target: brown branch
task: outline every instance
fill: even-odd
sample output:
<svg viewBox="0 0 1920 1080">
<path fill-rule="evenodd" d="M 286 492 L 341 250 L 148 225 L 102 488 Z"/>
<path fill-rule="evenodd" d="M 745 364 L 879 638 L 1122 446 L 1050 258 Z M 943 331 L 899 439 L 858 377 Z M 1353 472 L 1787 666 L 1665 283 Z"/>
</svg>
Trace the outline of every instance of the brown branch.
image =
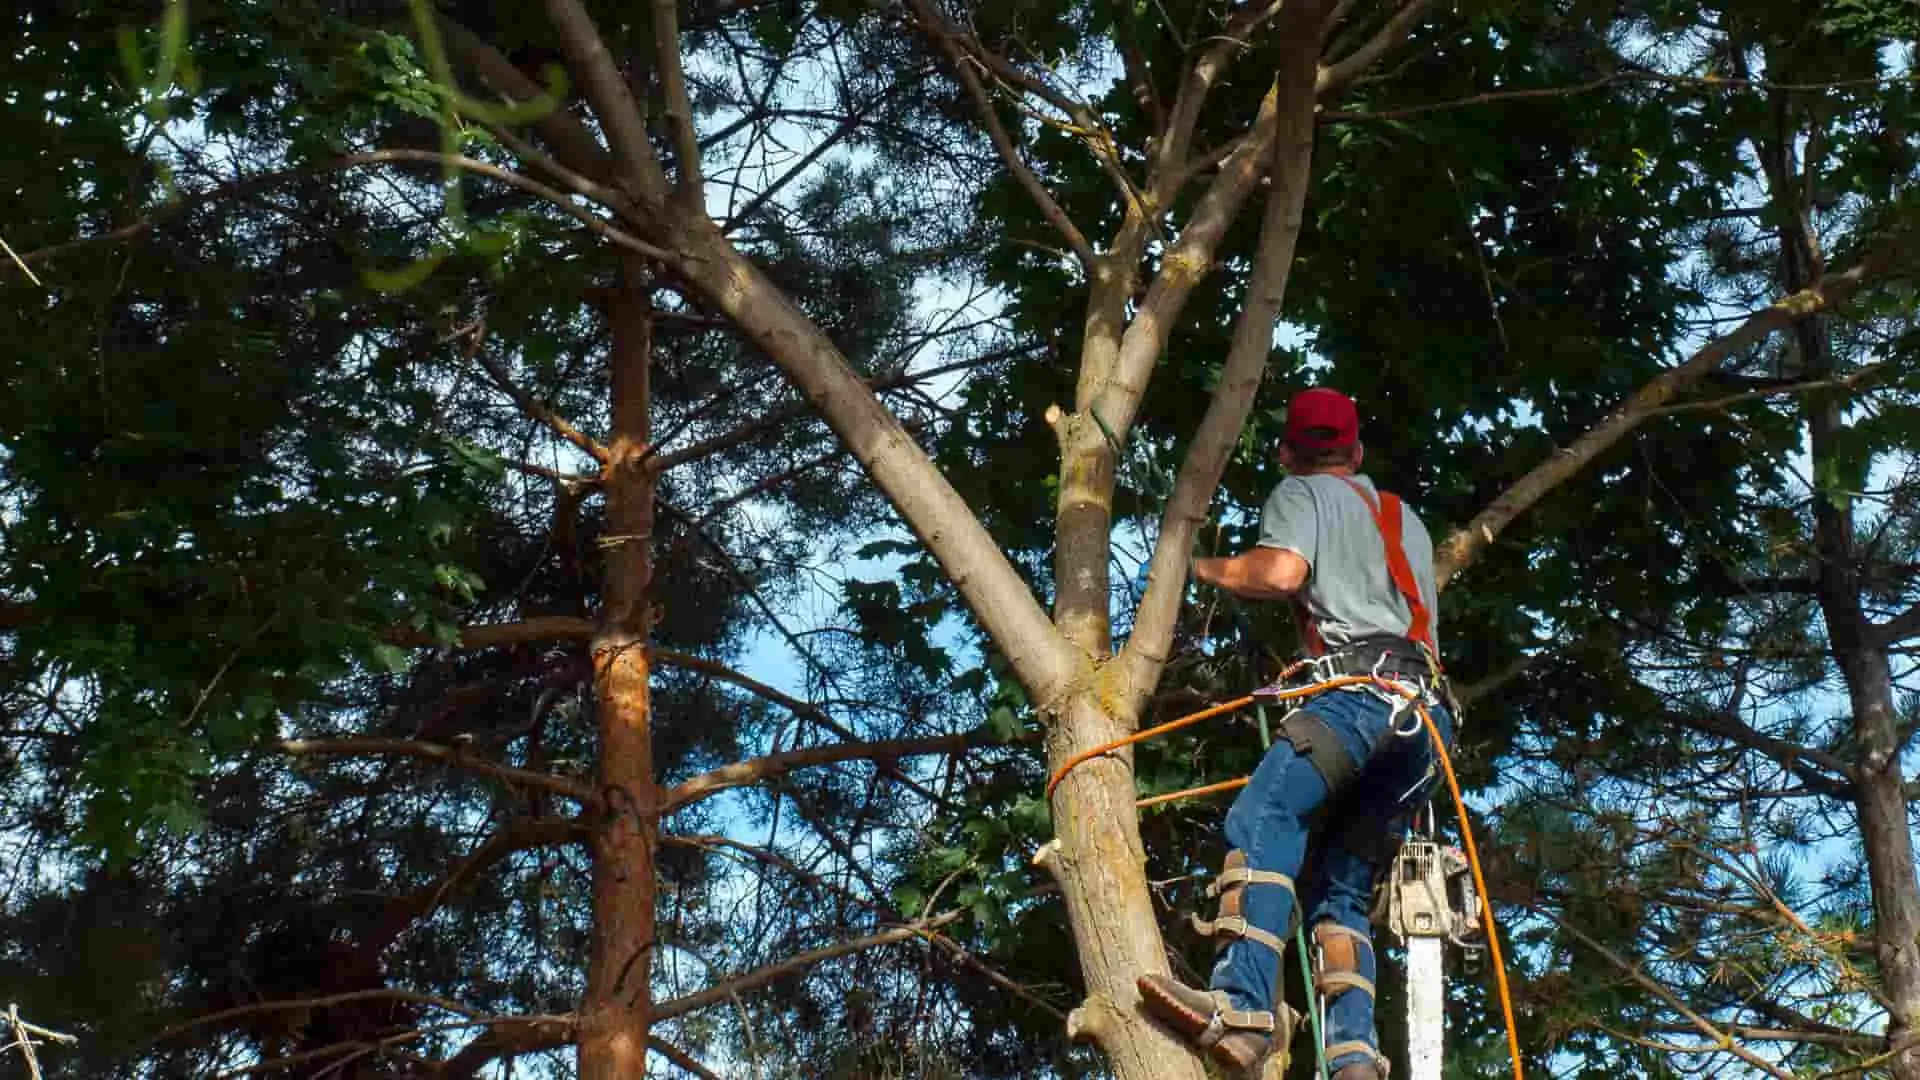
<svg viewBox="0 0 1920 1080">
<path fill-rule="evenodd" d="M 1409 0 L 1373 36 L 1347 57 L 1320 70 L 1315 87 L 1316 96 L 1325 96 L 1341 89 L 1366 70 L 1384 54 L 1401 43 L 1424 16 L 1432 0 Z"/>
<path fill-rule="evenodd" d="M 575 1040 L 578 1020 L 570 1015 L 501 1018 L 490 1023 L 487 1031 L 473 1040 L 434 1070 L 435 1080 L 460 1080 L 474 1076 L 485 1066 L 496 1059 L 541 1051 L 567 1045 Z"/>
<path fill-rule="evenodd" d="M 284 739 L 273 746 L 281 752 L 298 757 L 406 757 L 437 762 L 495 778 L 509 784 L 549 791 L 588 806 L 597 805 L 597 799 L 588 786 L 555 775 L 505 765 L 473 754 L 460 747 L 396 738 L 345 738 L 341 739 Z"/>
<path fill-rule="evenodd" d="M 1149 186 L 1154 206 L 1164 206 L 1191 174 L 1187 164 L 1193 134 L 1204 102 L 1220 78 L 1235 52 L 1246 47 L 1248 36 L 1282 10 L 1283 2 L 1272 0 L 1243 9 L 1232 17 L 1219 35 L 1211 39 L 1211 46 L 1186 70 L 1160 145 Z"/>
<path fill-rule="evenodd" d="M 518 852 L 583 840 L 588 836 L 589 828 L 584 822 L 573 819 L 551 819 L 531 820 L 516 818 L 463 858 L 443 877 L 404 895 L 388 900 L 379 922 L 366 937 L 355 942 L 357 948 L 382 952 L 411 926 L 433 914 L 446 900 L 500 861 Z"/>
<path fill-rule="evenodd" d="M 1697 731 L 1721 737 L 1764 755 L 1790 771 L 1811 789 L 1836 798 L 1851 798 L 1853 794 L 1852 771 L 1847 762 L 1829 753 L 1813 749 L 1763 733 L 1733 716 L 1721 713 L 1693 713 L 1681 712 L 1674 715 L 1678 722 Z"/>
<path fill-rule="evenodd" d="M 1838 378 L 1777 382 L 1767 386 L 1714 398 L 1678 403 L 1653 410 L 1647 414 L 1649 419 L 1683 412 L 1719 411 L 1733 406 L 1778 396 L 1836 390 L 1852 390 L 1873 382 L 1886 375 L 1889 364 L 1875 363 L 1860 368 L 1846 376 Z"/>
<path fill-rule="evenodd" d="M 701 1080 L 723 1080 L 720 1076 L 709 1069 L 686 1052 L 656 1036 L 649 1036 L 649 1047 L 677 1067 L 693 1075 Z"/>
<path fill-rule="evenodd" d="M 860 938 L 805 952 L 725 981 L 701 991 L 665 1002 L 658 1006 L 654 1014 L 656 1021 L 672 1019 L 705 1009 L 799 973 L 822 962 L 864 951 L 917 938 L 924 933 L 958 921 L 965 912 L 956 910 Z"/>
<path fill-rule="evenodd" d="M 581 0 L 546 0 L 546 10 L 559 38 L 560 45 L 613 149 L 621 181 L 631 186 L 627 194 L 648 211 L 657 213 L 667 200 L 667 184 L 649 140 L 644 113 Z"/>
<path fill-rule="evenodd" d="M 704 215 L 700 143 L 694 124 L 680 51 L 677 0 L 651 0 L 652 23 L 662 91 L 665 97 L 665 113 L 674 147 L 678 191 L 687 210 Z"/>
<path fill-rule="evenodd" d="M 465 355 L 484 369 L 499 389 L 507 393 L 527 416 L 539 422 L 603 466 L 608 465 L 610 454 L 606 447 L 582 432 L 567 419 L 520 387 L 503 367 L 484 354 L 484 323 L 477 322 L 463 332 L 467 340 Z"/>
<path fill-rule="evenodd" d="M 1354 122 L 1398 120 L 1429 113 L 1505 102 L 1571 96 L 1598 90 L 1626 77 L 1624 73 L 1616 72 L 1584 82 L 1561 87 L 1532 88 L 1523 90 L 1487 92 L 1456 99 L 1397 108 L 1367 111 L 1329 110 L 1319 114 L 1320 122 Z"/>
<path fill-rule="evenodd" d="M 441 35 L 454 59 L 478 77 L 491 90 L 507 102 L 518 104 L 536 100 L 543 95 L 544 89 L 490 44 L 462 24 L 440 14 L 437 21 Z M 598 183 L 606 183 L 610 178 L 612 159 L 584 124 L 566 109 L 555 109 L 543 114 L 533 127 L 567 168 Z"/>
<path fill-rule="evenodd" d="M 1526 905 L 1532 910 L 1579 940 L 1625 973 L 1633 982 L 1657 996 L 1709 1039 L 1750 1065 L 1780 1080 L 1793 1080 L 1790 1075 L 1734 1041 L 1732 1037 L 1690 1009 L 1675 993 L 1612 950 L 1577 927 L 1540 906 Z"/>
<path fill-rule="evenodd" d="M 1274 327 L 1280 316 L 1303 218 L 1314 137 L 1312 84 L 1320 29 L 1299 14 L 1283 16 L 1282 43 L 1272 97 L 1278 104 L 1272 147 L 1271 179 L 1253 271 L 1220 378 L 1168 498 L 1150 567 L 1148 586 L 1137 611 L 1133 631 L 1115 667 L 1127 681 L 1122 693 L 1136 714 L 1160 680 L 1186 588 L 1192 547 L 1227 464 L 1244 428 L 1273 349 Z"/>
<path fill-rule="evenodd" d="M 1119 353 L 1091 405 L 1116 439 L 1126 440 L 1149 378 L 1191 293 L 1211 270 L 1218 247 L 1267 168 L 1273 151 L 1279 108 L 1277 93 L 1271 89 L 1263 100 L 1249 137 L 1234 150 L 1197 204 L 1177 242 L 1167 252 L 1144 300 L 1121 340 Z"/>
<path fill-rule="evenodd" d="M 595 630 L 592 620 L 574 616 L 535 616 L 514 622 L 471 625 L 460 629 L 454 648 L 477 649 L 552 641 L 576 641 L 589 639 Z M 386 636 L 389 642 L 398 645 L 423 648 L 436 646 L 440 643 L 430 634 L 408 628 L 391 630 Z"/>
<path fill-rule="evenodd" d="M 891 763 L 905 757 L 939 754 L 960 754 L 978 741 L 969 735 L 949 735 L 911 739 L 830 744 L 787 751 L 724 766 L 688 779 L 666 792 L 661 811 L 664 816 L 725 790 L 759 783 L 805 767 L 856 760 L 873 760 Z"/>
<path fill-rule="evenodd" d="M 789 403 L 743 423 L 731 430 L 671 452 L 661 452 L 650 458 L 650 468 L 662 471 L 732 448 L 786 422 L 814 412 L 813 404 L 804 400 Z M 879 392 L 909 387 L 940 376 L 981 366 L 1032 351 L 1036 346 L 1030 344 L 991 352 L 983 356 L 938 366 L 919 372 L 901 372 L 864 380 L 867 386 Z"/>
<path fill-rule="evenodd" d="M 1585 468 L 1593 460 L 1739 351 L 1762 341 L 1779 330 L 1843 304 L 1868 283 L 1888 272 L 1904 245 L 1904 238 L 1896 233 L 1868 252 L 1853 267 L 1751 314 L 1738 328 L 1704 345 L 1680 365 L 1662 372 L 1567 448 L 1559 450 L 1502 493 L 1465 526 L 1457 530 L 1439 546 L 1435 577 L 1441 589 L 1494 542 L 1494 537 L 1539 500 Z"/>
<path fill-rule="evenodd" d="M 1046 219 L 1063 238 L 1082 266 L 1090 272 L 1097 256 L 1086 238 L 1023 159 L 1014 145 L 977 73 L 952 33 L 945 28 L 943 19 L 932 9 L 930 0 L 909 0 L 918 23 L 944 53 L 976 110 L 1000 158 Z"/>
</svg>

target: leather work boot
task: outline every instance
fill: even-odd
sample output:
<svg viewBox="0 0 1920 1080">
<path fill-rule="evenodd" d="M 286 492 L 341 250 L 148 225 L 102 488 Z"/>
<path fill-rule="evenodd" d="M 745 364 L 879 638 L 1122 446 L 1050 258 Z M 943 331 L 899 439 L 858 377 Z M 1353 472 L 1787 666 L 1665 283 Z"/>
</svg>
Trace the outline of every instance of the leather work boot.
<svg viewBox="0 0 1920 1080">
<path fill-rule="evenodd" d="M 1200 1047 L 1217 1063 L 1239 1075 L 1255 1079 L 1277 1046 L 1283 1056 L 1290 1041 L 1292 1014 L 1283 1006 L 1278 1016 L 1268 1013 L 1231 1010 L 1223 995 L 1187 986 L 1166 976 L 1143 975 L 1136 980 L 1146 1010 L 1179 1035 Z"/>
</svg>

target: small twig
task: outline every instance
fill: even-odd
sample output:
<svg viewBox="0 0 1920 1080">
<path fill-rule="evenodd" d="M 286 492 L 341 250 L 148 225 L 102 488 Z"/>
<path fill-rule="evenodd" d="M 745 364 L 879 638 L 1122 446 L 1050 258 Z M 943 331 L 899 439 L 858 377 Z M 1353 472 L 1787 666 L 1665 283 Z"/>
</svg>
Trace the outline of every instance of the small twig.
<svg viewBox="0 0 1920 1080">
<path fill-rule="evenodd" d="M 42 1075 L 34 1049 L 34 1036 L 67 1045 L 77 1044 L 77 1037 L 53 1031 L 25 1021 L 19 1017 L 17 1004 L 10 1003 L 7 1010 L 7 1019 L 15 1040 L 12 1046 L 19 1048 L 27 1065 L 30 1080 L 41 1080 Z"/>
<path fill-rule="evenodd" d="M 14 262 L 35 286 L 44 287 L 44 283 L 37 277 L 28 265 L 11 247 L 5 240 L 4 237 L 0 237 L 0 250 L 4 250 L 5 254 Z"/>
</svg>

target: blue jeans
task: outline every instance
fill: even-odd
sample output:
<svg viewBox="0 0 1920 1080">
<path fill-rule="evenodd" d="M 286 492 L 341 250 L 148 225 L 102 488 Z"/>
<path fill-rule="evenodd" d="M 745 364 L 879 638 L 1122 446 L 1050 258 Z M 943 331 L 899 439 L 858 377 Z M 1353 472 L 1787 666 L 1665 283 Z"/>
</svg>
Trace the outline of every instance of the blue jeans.
<svg viewBox="0 0 1920 1080">
<path fill-rule="evenodd" d="M 1305 709 L 1327 722 L 1359 767 L 1329 819 L 1329 830 L 1305 904 L 1309 928 L 1326 919 L 1367 935 L 1372 887 L 1389 838 L 1403 829 L 1412 811 L 1427 802 L 1440 771 L 1424 723 L 1415 735 L 1394 735 L 1391 705 L 1366 689 L 1331 690 L 1311 700 Z M 1245 852 L 1250 868 L 1300 876 L 1308 842 L 1308 820 L 1328 798 L 1328 786 L 1319 771 L 1284 739 L 1277 739 L 1226 816 L 1225 833 L 1230 845 Z M 1265 945 L 1248 939 L 1233 939 L 1212 971 L 1211 988 L 1225 991 L 1238 1009 L 1267 1010 L 1279 1007 L 1281 958 Z M 1324 1036 L 1327 1045 L 1357 1040 L 1377 1047 L 1371 996 L 1353 989 L 1331 999 Z M 1243 892 L 1243 912 L 1250 924 L 1287 939 L 1294 898 L 1281 886 L 1253 884 Z M 1378 976 L 1372 947 L 1358 948 L 1358 974 L 1372 981 Z M 1452 745 L 1452 717 L 1436 706 L 1430 711 L 1445 740 Z M 1351 1052 L 1327 1063 L 1333 1071 L 1366 1057 Z M 1417 712 L 1402 713 L 1400 727 L 1419 723 Z"/>
</svg>

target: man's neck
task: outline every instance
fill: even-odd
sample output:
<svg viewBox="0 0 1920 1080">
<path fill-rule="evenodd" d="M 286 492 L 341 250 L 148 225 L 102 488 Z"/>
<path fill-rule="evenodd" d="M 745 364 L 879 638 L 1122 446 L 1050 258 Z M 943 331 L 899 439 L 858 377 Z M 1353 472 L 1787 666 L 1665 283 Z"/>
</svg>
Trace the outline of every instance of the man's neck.
<svg viewBox="0 0 1920 1080">
<path fill-rule="evenodd" d="M 1332 475 L 1352 478 L 1360 474 L 1357 466 L 1347 465 L 1336 465 L 1310 469 L 1296 470 L 1293 474 L 1302 477 L 1318 475 Z"/>
</svg>

